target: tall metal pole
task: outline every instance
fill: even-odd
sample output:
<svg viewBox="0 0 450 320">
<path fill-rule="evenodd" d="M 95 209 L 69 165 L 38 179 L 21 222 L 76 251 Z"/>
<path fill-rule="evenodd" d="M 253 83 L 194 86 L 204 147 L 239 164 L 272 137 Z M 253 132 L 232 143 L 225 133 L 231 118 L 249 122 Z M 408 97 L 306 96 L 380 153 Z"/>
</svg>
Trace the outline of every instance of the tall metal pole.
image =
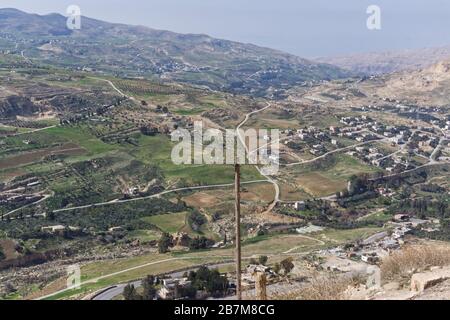
<svg viewBox="0 0 450 320">
<path fill-rule="evenodd" d="M 236 247 L 235 251 L 236 259 L 236 288 L 237 300 L 242 300 L 241 275 L 241 232 L 240 227 L 241 223 L 240 200 L 240 165 L 235 163 L 235 219 L 236 224 L 235 237 Z"/>
</svg>

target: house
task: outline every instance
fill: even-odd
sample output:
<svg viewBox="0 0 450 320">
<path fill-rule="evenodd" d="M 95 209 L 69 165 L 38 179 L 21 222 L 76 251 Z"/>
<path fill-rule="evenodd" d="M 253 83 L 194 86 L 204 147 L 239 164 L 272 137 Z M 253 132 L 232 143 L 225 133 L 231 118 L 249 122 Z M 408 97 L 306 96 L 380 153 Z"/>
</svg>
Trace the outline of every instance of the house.
<svg viewBox="0 0 450 320">
<path fill-rule="evenodd" d="M 406 222 L 410 220 L 410 216 L 406 214 L 398 214 L 394 216 L 394 221 L 399 222 Z"/>
<path fill-rule="evenodd" d="M 390 138 L 391 141 L 396 144 L 403 144 L 404 142 L 403 136 L 401 135 L 400 135 Z"/>
<path fill-rule="evenodd" d="M 339 130 L 339 129 L 333 126 L 330 127 L 330 132 L 333 134 L 337 133 Z"/>
<path fill-rule="evenodd" d="M 28 182 L 27 187 L 34 187 L 40 185 L 41 183 L 40 181 L 37 181 L 29 183 Z"/>
<path fill-rule="evenodd" d="M 178 298 L 176 295 L 177 288 L 182 287 L 180 288 L 185 288 L 191 285 L 191 282 L 186 279 L 188 278 L 179 278 L 181 279 L 175 278 L 176 279 L 171 278 L 170 279 L 166 279 L 162 280 L 162 286 L 160 290 L 158 291 L 158 295 L 161 299 L 166 300 L 172 300 Z"/>
<path fill-rule="evenodd" d="M 376 253 L 366 253 L 361 255 L 361 260 L 366 263 L 371 264 L 376 264 L 380 259 Z"/>
<path fill-rule="evenodd" d="M 381 242 L 381 247 L 386 250 L 391 250 L 398 249 L 400 245 L 398 240 L 396 239 L 387 238 Z"/>
<path fill-rule="evenodd" d="M 371 163 L 373 165 L 378 167 L 382 165 L 381 164 L 383 161 L 379 159 L 374 159 L 376 160 L 372 160 Z"/>
<path fill-rule="evenodd" d="M 54 234 L 55 233 L 63 232 L 66 228 L 65 226 L 61 225 L 53 225 L 55 226 L 50 226 L 42 227 L 41 230 L 43 232 Z"/>
<path fill-rule="evenodd" d="M 120 227 L 112 227 L 108 229 L 108 232 L 111 233 L 119 232 L 123 232 L 124 230 L 123 228 L 119 226 Z"/>
<path fill-rule="evenodd" d="M 304 201 L 298 201 L 296 202 L 295 202 L 294 206 L 295 210 L 300 211 L 304 210 L 306 209 L 306 205 Z"/>
<path fill-rule="evenodd" d="M 380 195 L 386 197 L 390 197 L 394 195 L 395 194 L 392 190 L 388 188 L 385 188 L 381 187 L 383 188 L 378 188 L 377 190 Z"/>
<path fill-rule="evenodd" d="M 302 140 L 304 140 L 308 138 L 308 135 L 304 133 L 301 133 L 297 136 Z"/>
</svg>

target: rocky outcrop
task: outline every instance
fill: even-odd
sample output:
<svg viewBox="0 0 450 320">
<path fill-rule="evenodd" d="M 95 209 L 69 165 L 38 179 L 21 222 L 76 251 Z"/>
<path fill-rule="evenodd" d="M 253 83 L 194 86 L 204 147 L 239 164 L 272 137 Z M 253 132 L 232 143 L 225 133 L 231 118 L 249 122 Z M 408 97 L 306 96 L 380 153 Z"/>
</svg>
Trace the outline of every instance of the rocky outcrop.
<svg viewBox="0 0 450 320">
<path fill-rule="evenodd" d="M 32 115 L 42 111 L 40 106 L 33 103 L 29 98 L 18 96 L 10 96 L 5 99 L 0 101 L 0 118 L 16 118 L 17 115 L 24 116 L 32 116 Z"/>
<path fill-rule="evenodd" d="M 434 286 L 449 279 L 450 279 L 450 267 L 446 267 L 444 268 L 432 268 L 430 271 L 419 273 L 414 274 L 411 279 L 411 290 L 417 292 L 421 293 L 425 291 L 425 290 Z"/>
</svg>

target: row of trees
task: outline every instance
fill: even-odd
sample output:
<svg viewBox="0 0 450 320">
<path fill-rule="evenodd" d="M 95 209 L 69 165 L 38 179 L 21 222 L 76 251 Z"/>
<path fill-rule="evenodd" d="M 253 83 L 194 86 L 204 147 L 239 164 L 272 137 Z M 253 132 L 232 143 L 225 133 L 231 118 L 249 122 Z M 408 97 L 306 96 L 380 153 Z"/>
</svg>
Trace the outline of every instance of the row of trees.
<svg viewBox="0 0 450 320">
<path fill-rule="evenodd" d="M 196 271 L 190 271 L 187 275 L 188 280 L 191 281 L 191 286 L 196 290 L 205 291 L 215 297 L 223 296 L 227 293 L 229 285 L 228 279 L 220 274 L 218 270 L 210 270 L 207 266 L 202 266 Z"/>
<path fill-rule="evenodd" d="M 143 288 L 142 293 L 138 292 L 133 284 L 129 284 L 124 288 L 123 295 L 125 300 L 153 300 L 156 298 L 157 292 L 156 286 L 159 285 L 159 281 L 152 275 L 148 275 L 142 282 L 142 286 Z"/>
<path fill-rule="evenodd" d="M 214 241 L 207 238 L 203 236 L 199 237 L 196 237 L 192 239 L 189 239 L 189 243 L 188 246 L 190 250 L 197 250 L 210 248 L 213 244 L 214 246 Z M 166 253 L 175 245 L 173 236 L 168 233 L 163 233 L 160 238 L 158 242 L 158 249 L 159 253 Z"/>
<path fill-rule="evenodd" d="M 198 291 L 203 291 L 215 297 L 222 297 L 228 292 L 229 284 L 228 279 L 220 274 L 217 270 L 210 270 L 207 266 L 202 266 L 196 271 L 191 271 L 183 276 L 190 281 L 190 285 L 184 286 L 179 285 L 175 287 L 174 297 L 181 298 L 195 299 Z M 124 300 L 154 300 L 157 296 L 157 288 L 160 284 L 160 281 L 152 275 L 148 275 L 142 282 L 142 290 L 140 293 L 133 284 L 128 284 L 123 291 Z"/>
</svg>

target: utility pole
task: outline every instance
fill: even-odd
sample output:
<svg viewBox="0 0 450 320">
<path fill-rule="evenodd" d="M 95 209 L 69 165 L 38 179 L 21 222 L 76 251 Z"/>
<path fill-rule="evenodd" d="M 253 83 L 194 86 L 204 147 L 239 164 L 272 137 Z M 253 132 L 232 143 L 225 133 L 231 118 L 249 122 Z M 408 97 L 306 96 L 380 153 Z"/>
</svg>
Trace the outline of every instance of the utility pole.
<svg viewBox="0 0 450 320">
<path fill-rule="evenodd" d="M 235 220 L 236 225 L 235 234 L 235 238 L 236 246 L 235 250 L 236 260 L 236 288 L 237 300 L 242 300 L 241 275 L 241 231 L 240 229 L 241 225 L 240 196 L 240 164 L 235 163 L 235 168 Z"/>
<path fill-rule="evenodd" d="M 255 275 L 255 286 L 256 296 L 258 300 L 267 300 L 267 280 L 265 272 L 256 272 Z"/>
</svg>

